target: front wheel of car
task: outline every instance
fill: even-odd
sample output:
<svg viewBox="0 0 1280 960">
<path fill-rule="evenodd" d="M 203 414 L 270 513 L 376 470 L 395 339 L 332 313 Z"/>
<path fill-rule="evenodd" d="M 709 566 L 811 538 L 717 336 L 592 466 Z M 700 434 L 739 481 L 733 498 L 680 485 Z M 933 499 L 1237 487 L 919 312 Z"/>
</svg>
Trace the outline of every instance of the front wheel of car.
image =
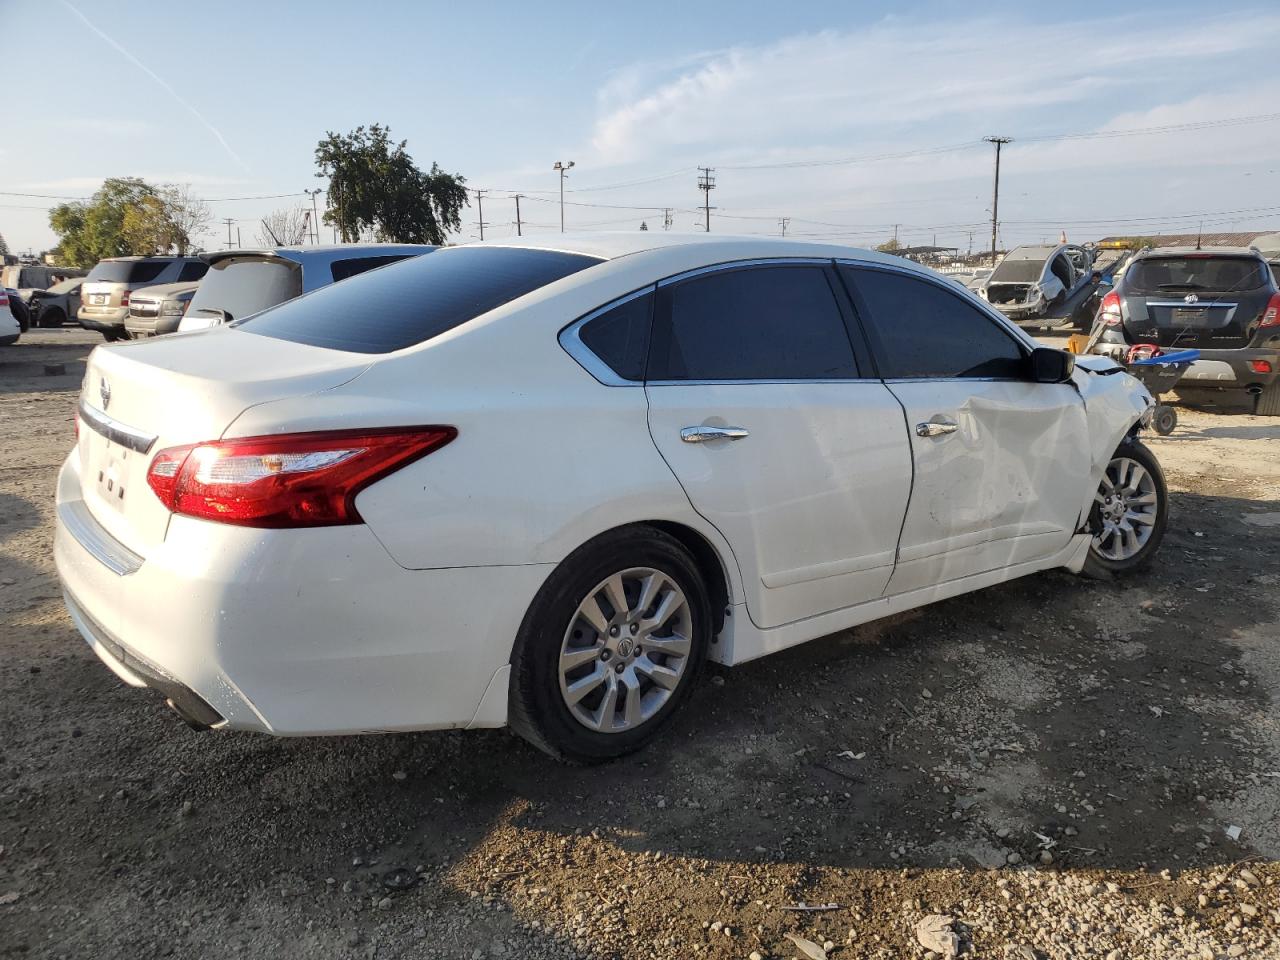
<svg viewBox="0 0 1280 960">
<path fill-rule="evenodd" d="M 538 748 L 559 759 L 580 763 L 597 763 L 622 756 L 647 745 L 688 697 L 696 683 L 711 639 L 711 608 L 707 589 L 693 557 L 678 540 L 655 528 L 638 526 L 604 534 L 575 551 L 552 573 L 527 612 L 514 650 L 508 719 L 513 730 Z"/>
<path fill-rule="evenodd" d="M 1135 440 L 1126 440 L 1114 453 L 1105 470 L 1095 497 L 1092 519 L 1094 534 L 1083 568 L 1085 574 L 1100 580 L 1131 572 L 1148 564 L 1158 549 L 1166 528 L 1168 513 L 1168 493 L 1162 470 L 1156 457 L 1146 446 Z"/>
</svg>

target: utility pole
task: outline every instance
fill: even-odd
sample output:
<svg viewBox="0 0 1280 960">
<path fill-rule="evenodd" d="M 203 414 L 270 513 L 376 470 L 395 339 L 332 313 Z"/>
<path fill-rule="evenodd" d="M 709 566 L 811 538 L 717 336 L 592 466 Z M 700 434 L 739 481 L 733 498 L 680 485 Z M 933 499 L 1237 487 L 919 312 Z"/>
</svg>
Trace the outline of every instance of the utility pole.
<svg viewBox="0 0 1280 960">
<path fill-rule="evenodd" d="M 568 171 L 575 165 L 574 161 L 568 161 L 567 164 L 557 160 L 553 166 L 553 170 L 558 171 L 560 176 L 560 232 L 564 233 L 564 179 Z"/>
<path fill-rule="evenodd" d="M 782 217 L 778 221 L 781 231 L 781 236 L 785 237 L 788 226 L 791 218 L 787 217 Z"/>
<path fill-rule="evenodd" d="M 672 212 L 671 208 L 663 208 L 664 217 L 663 226 L 664 231 L 669 230 L 673 224 Z"/>
<path fill-rule="evenodd" d="M 520 209 L 520 200 L 522 195 L 516 194 L 513 198 L 515 202 L 516 218 L 517 236 L 522 236 L 522 225 Z"/>
<path fill-rule="evenodd" d="M 235 219 L 229 217 L 224 220 L 228 231 L 227 246 L 229 250 L 233 245 L 231 229 Z"/>
<path fill-rule="evenodd" d="M 996 149 L 995 156 L 995 164 L 992 215 L 991 250 L 991 261 L 994 268 L 996 259 L 998 216 L 998 203 L 1001 149 L 1003 145 L 1012 142 L 1012 138 L 997 136 L 989 136 L 982 138 L 987 142 L 993 143 Z"/>
<path fill-rule="evenodd" d="M 899 230 L 900 224 L 894 223 L 894 234 L 893 241 L 895 249 L 899 247 Z"/>
<path fill-rule="evenodd" d="M 700 173 L 698 184 L 698 188 L 704 192 L 704 205 L 705 231 L 710 233 L 710 216 L 709 195 L 710 191 L 715 188 L 715 181 L 712 175 L 714 168 L 706 167 L 699 167 Z"/>
<path fill-rule="evenodd" d="M 479 222 L 479 240 L 484 241 L 484 225 L 482 200 L 484 191 L 477 189 L 476 194 L 477 206 Z"/>
<path fill-rule="evenodd" d="M 317 246 L 319 242 L 319 223 L 316 197 L 321 190 L 318 187 L 313 190 L 308 190 L 304 188 L 304 193 L 311 196 L 313 208 L 312 229 L 311 233 L 313 238 L 313 241 Z"/>
</svg>

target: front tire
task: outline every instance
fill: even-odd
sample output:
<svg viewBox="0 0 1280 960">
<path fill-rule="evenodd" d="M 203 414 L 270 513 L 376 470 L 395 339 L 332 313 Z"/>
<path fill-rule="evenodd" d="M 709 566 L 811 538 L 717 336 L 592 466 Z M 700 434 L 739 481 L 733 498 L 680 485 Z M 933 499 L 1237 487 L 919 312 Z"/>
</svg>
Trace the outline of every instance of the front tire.
<svg viewBox="0 0 1280 960">
<path fill-rule="evenodd" d="M 56 308 L 41 312 L 38 319 L 38 325 L 42 328 L 55 328 L 63 326 L 66 320 L 64 313 L 60 310 Z"/>
<path fill-rule="evenodd" d="M 515 646 L 510 693 L 509 723 L 514 731 L 538 748 L 558 759 L 579 763 L 598 763 L 619 757 L 645 746 L 689 697 L 698 680 L 710 641 L 712 617 L 708 590 L 692 556 L 676 539 L 653 527 L 635 526 L 603 534 L 576 550 L 549 577 L 526 614 Z"/>
<path fill-rule="evenodd" d="M 1093 516 L 1095 531 L 1082 571 L 1087 576 L 1102 580 L 1125 575 L 1146 566 L 1157 552 L 1166 528 L 1168 516 L 1168 493 L 1162 470 L 1156 456 L 1137 439 L 1128 439 L 1118 447 L 1107 466 L 1095 498 Z"/>
</svg>

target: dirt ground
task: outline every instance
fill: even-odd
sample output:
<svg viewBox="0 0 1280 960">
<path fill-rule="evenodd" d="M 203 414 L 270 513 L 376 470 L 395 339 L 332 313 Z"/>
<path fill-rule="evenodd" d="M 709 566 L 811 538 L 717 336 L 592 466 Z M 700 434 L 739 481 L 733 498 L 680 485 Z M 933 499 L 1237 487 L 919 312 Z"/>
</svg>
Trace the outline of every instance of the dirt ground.
<svg viewBox="0 0 1280 960">
<path fill-rule="evenodd" d="M 640 756 L 594 770 L 559 767 L 504 731 L 295 740 L 190 731 L 151 694 L 124 686 L 91 654 L 64 612 L 51 558 L 54 473 L 73 441 L 72 413 L 91 336 L 67 330 L 33 332 L 0 354 L 0 922 L 0 957 L 729 958 L 805 956 L 789 932 L 836 957 L 925 957 L 915 926 L 933 913 L 947 915 L 966 955 L 1003 958 L 1280 957 L 1280 424 L 1211 404 L 1185 408 L 1174 436 L 1151 439 L 1173 489 L 1170 529 L 1155 565 L 1130 581 L 1096 583 L 1054 571 L 837 635 L 731 671 L 714 671 L 666 736 Z M 62 362 L 66 373 L 45 376 L 44 364 Z"/>
</svg>

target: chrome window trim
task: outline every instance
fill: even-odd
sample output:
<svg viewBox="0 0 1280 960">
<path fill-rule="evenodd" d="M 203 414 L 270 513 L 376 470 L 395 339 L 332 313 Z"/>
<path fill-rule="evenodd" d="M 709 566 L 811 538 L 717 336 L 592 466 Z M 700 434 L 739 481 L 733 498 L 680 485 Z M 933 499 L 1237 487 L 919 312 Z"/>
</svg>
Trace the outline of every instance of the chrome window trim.
<svg viewBox="0 0 1280 960">
<path fill-rule="evenodd" d="M 82 500 L 68 500 L 58 504 L 57 513 L 68 533 L 91 555 L 118 576 L 129 576 L 142 567 L 144 558 L 130 550 L 109 534 L 93 517 Z"/>
<path fill-rule="evenodd" d="M 1145 300 L 1145 306 L 1172 307 L 1194 309 L 1198 309 L 1215 307 L 1224 308 L 1237 308 L 1240 303 L 1216 300 L 1212 301 L 1199 300 L 1190 304 L 1184 300 Z M 1141 295 L 1131 295 L 1139 299 Z"/>
<path fill-rule="evenodd" d="M 839 385 L 861 383 L 869 383 L 880 384 L 886 381 L 870 377 L 846 378 L 828 378 L 809 379 L 742 379 L 722 380 L 706 379 L 674 380 L 655 380 L 645 382 L 646 387 L 709 386 L 743 386 L 766 385 Z"/>
<path fill-rule="evenodd" d="M 78 411 L 82 422 L 109 440 L 136 452 L 144 454 L 148 452 L 157 440 L 157 436 L 144 433 L 126 425 L 89 406 L 83 397 L 80 402 Z"/>
<path fill-rule="evenodd" d="M 643 381 L 626 379 L 618 374 L 581 340 L 580 333 L 583 326 L 605 313 L 632 300 L 655 293 L 656 285 L 650 284 L 596 308 L 561 330 L 558 339 L 563 349 L 596 380 L 604 385 L 614 387 L 635 387 L 644 385 Z"/>
<path fill-rule="evenodd" d="M 661 288 L 698 276 L 748 267 L 779 265 L 805 265 L 830 266 L 833 258 L 797 257 L 793 258 L 781 257 L 766 258 L 735 260 L 696 268 L 661 279 L 657 283 L 657 287 Z"/>
</svg>

